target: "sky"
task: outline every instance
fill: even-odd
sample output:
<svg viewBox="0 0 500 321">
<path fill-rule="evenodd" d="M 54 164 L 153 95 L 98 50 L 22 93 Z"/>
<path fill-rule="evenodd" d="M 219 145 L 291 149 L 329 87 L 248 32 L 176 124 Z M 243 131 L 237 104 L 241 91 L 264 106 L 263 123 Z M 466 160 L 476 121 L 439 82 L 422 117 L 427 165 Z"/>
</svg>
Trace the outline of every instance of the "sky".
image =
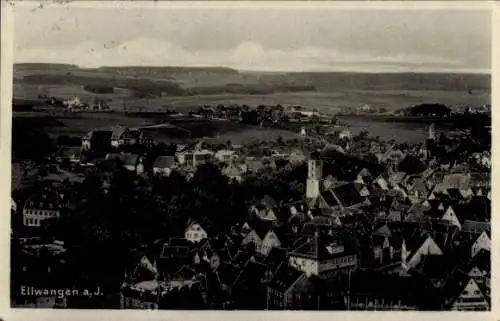
<svg viewBox="0 0 500 321">
<path fill-rule="evenodd" d="M 284 5 L 263 7 L 226 5 L 210 6 L 138 6 L 131 3 L 127 5 L 98 7 L 95 1 L 93 5 L 75 4 L 45 4 L 43 8 L 31 6 L 14 6 L 14 61 L 21 62 L 68 63 L 86 67 L 131 65 L 140 66 L 223 66 L 246 70 L 295 71 L 427 72 L 489 72 L 491 65 L 491 18 L 489 10 L 383 9 L 357 9 L 335 6 L 307 6 L 299 9 Z"/>
</svg>

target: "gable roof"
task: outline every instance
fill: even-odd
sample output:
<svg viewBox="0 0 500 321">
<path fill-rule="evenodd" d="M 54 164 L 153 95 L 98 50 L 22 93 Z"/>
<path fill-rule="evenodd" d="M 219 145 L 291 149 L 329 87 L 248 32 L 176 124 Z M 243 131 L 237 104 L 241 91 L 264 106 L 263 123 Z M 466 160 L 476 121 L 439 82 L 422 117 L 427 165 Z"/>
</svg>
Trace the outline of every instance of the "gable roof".
<svg viewBox="0 0 500 321">
<path fill-rule="evenodd" d="M 358 176 L 365 177 L 373 177 L 373 176 L 370 171 L 366 168 L 363 168 L 358 174 Z"/>
<path fill-rule="evenodd" d="M 397 185 L 401 183 L 408 173 L 404 172 L 398 171 L 400 172 L 396 172 L 389 177 L 389 182 L 394 185 Z"/>
<path fill-rule="evenodd" d="M 380 227 L 372 233 L 372 235 L 379 236 L 389 237 L 393 235 L 392 234 L 391 230 L 387 224 L 384 224 L 384 225 Z"/>
<path fill-rule="evenodd" d="M 346 183 L 335 187 L 331 189 L 331 190 L 336 197 L 335 198 L 340 204 L 343 207 L 350 207 L 359 204 L 363 202 L 363 198 L 360 196 L 359 192 L 354 183 Z"/>
<path fill-rule="evenodd" d="M 127 131 L 127 127 L 120 125 L 116 125 L 118 126 L 113 126 L 111 129 L 112 134 L 111 135 L 111 139 L 112 139 L 116 140 L 121 138 L 123 134 Z"/>
</svg>

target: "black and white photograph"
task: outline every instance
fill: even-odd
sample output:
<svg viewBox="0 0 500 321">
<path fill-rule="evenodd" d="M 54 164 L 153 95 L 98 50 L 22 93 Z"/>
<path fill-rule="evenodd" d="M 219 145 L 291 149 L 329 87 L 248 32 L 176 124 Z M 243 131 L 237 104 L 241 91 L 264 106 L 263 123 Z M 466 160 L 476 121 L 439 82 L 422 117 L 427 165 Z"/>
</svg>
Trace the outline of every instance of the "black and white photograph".
<svg viewBox="0 0 500 321">
<path fill-rule="evenodd" d="M 172 310 L 327 311 L 491 311 L 492 193 L 492 3 L 440 6 L 393 4 L 289 3 L 195 3 L 151 1 L 10 1 L 12 49 L 12 82 L 10 224 L 10 308 L 15 309 Z"/>
</svg>

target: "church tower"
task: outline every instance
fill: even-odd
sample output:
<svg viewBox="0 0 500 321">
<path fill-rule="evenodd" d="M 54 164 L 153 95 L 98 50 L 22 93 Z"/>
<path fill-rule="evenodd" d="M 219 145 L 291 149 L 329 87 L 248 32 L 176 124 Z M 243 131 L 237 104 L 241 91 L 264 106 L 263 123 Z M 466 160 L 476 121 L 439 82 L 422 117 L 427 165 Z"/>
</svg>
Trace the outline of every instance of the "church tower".
<svg viewBox="0 0 500 321">
<path fill-rule="evenodd" d="M 434 140 L 435 142 L 436 138 L 436 132 L 434 123 L 432 123 L 429 127 L 429 134 L 428 139 L 430 140 Z"/>
<path fill-rule="evenodd" d="M 322 172 L 323 162 L 318 159 L 310 159 L 308 162 L 308 174 L 306 188 L 306 197 L 309 199 L 313 199 L 317 198 L 320 194 L 320 189 L 322 177 Z"/>
</svg>

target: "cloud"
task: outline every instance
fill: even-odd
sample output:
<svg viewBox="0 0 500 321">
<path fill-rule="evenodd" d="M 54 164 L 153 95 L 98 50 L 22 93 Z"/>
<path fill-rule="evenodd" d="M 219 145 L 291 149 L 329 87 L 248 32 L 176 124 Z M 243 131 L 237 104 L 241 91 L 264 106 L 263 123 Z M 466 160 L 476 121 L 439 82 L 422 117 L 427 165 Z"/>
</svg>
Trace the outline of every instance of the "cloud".
<svg viewBox="0 0 500 321">
<path fill-rule="evenodd" d="M 16 62 L 70 63 L 85 67 L 132 65 L 151 66 L 170 66 L 174 65 L 195 66 L 223 66 L 247 70 L 298 71 L 366 71 L 370 72 L 385 71 L 418 71 L 463 70 L 465 67 L 462 61 L 441 57 L 406 53 L 395 53 L 394 55 L 380 54 L 376 52 L 344 52 L 334 49 L 314 47 L 305 47 L 290 51 L 265 48 L 256 42 L 243 42 L 231 49 L 225 50 L 210 50 L 190 51 L 164 39 L 150 38 L 138 38 L 113 45 L 95 42 L 85 42 L 73 47 L 58 47 L 16 48 L 15 57 Z"/>
</svg>

